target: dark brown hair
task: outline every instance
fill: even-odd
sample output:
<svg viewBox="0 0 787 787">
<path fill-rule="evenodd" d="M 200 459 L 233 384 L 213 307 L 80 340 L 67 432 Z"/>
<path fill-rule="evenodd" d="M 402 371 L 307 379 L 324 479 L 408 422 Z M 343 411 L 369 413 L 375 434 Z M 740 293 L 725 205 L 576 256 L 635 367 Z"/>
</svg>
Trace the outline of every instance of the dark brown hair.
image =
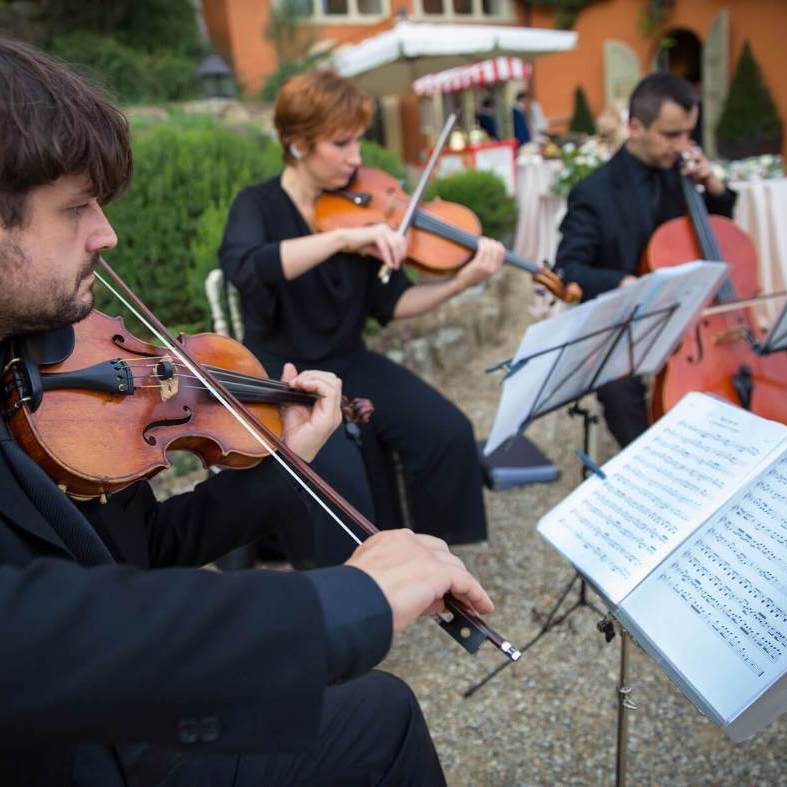
<svg viewBox="0 0 787 787">
<path fill-rule="evenodd" d="M 639 119 L 645 128 L 649 127 L 658 116 L 665 101 L 670 101 L 679 105 L 688 113 L 698 104 L 698 98 L 691 84 L 684 79 L 674 74 L 665 72 L 655 72 L 642 79 L 636 86 L 630 97 L 629 108 L 629 117 Z"/>
<path fill-rule="evenodd" d="M 65 175 L 85 175 L 91 180 L 94 195 L 104 204 L 128 186 L 132 171 L 132 160 L 127 119 L 97 87 L 62 63 L 28 45 L 0 37 L 0 223 L 7 228 L 24 225 L 27 192 L 32 188 L 50 183 Z"/>
<path fill-rule="evenodd" d="M 294 160 L 289 147 L 296 139 L 306 146 L 304 153 L 311 151 L 318 140 L 329 138 L 339 131 L 365 129 L 370 123 L 373 110 L 372 99 L 361 91 L 354 83 L 330 70 L 314 70 L 293 76 L 284 83 L 277 96 L 274 111 L 274 124 L 283 147 L 285 160 L 291 164 Z"/>
</svg>

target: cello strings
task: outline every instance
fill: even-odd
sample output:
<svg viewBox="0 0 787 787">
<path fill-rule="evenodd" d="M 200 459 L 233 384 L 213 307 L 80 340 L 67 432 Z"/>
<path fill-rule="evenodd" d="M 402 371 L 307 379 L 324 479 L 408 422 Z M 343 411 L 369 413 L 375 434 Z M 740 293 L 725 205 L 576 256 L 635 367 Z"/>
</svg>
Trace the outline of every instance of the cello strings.
<svg viewBox="0 0 787 787">
<path fill-rule="evenodd" d="M 251 436 L 260 443 L 279 464 L 346 533 L 356 544 L 360 545 L 361 541 L 349 527 L 339 518 L 323 500 L 294 470 L 253 426 L 247 420 L 241 413 L 236 410 L 220 391 L 216 389 L 186 357 L 180 354 L 180 350 L 169 342 L 143 315 L 97 271 L 94 275 L 118 300 L 130 310 L 161 343 L 170 352 L 178 357 L 180 361 L 200 381 Z"/>
</svg>

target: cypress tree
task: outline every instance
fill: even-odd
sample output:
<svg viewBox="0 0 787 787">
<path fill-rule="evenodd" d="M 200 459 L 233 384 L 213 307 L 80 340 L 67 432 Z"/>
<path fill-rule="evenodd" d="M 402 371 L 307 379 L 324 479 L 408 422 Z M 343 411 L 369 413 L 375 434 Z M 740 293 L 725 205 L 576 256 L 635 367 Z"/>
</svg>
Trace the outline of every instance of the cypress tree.
<svg viewBox="0 0 787 787">
<path fill-rule="evenodd" d="M 779 153 L 781 149 L 782 123 L 771 95 L 763 80 L 759 66 L 747 41 L 744 46 L 736 67 L 732 82 L 716 129 L 717 145 L 720 154 L 727 159 L 739 158 L 766 153 Z"/>
<path fill-rule="evenodd" d="M 569 132 L 584 133 L 591 135 L 596 133 L 595 121 L 590 110 L 584 90 L 581 86 L 576 86 L 574 93 L 574 102 L 573 111 L 569 127 Z"/>
</svg>

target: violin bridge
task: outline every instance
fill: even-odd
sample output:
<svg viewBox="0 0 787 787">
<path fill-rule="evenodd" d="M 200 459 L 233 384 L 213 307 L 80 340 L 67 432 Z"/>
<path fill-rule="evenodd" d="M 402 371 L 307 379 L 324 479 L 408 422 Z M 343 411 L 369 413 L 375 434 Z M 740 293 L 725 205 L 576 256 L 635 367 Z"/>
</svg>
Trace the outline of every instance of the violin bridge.
<svg viewBox="0 0 787 787">
<path fill-rule="evenodd" d="M 164 355 L 156 365 L 155 370 L 156 377 L 159 381 L 161 400 L 166 401 L 177 395 L 179 386 L 177 373 L 173 372 L 175 368 L 171 356 Z"/>
</svg>

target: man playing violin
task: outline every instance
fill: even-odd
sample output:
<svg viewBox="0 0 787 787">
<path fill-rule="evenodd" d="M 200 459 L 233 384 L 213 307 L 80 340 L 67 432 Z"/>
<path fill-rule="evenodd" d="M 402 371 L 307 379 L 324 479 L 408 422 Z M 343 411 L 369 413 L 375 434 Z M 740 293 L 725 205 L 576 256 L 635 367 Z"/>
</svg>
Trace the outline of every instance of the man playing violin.
<svg viewBox="0 0 787 787">
<path fill-rule="evenodd" d="M 249 471 L 224 471 L 190 492 L 157 503 L 147 482 L 135 484 L 102 504 L 95 500 L 76 507 L 13 440 L 4 417 L 0 419 L 0 599 L 3 633 L 0 643 L 0 783 L 7 785 L 152 786 L 442 784 L 442 772 L 417 702 L 404 682 L 371 669 L 386 654 L 393 636 L 420 616 L 440 610 L 447 591 L 483 615 L 493 607 L 480 585 L 438 539 L 402 530 L 379 533 L 355 550 L 344 565 L 313 572 L 250 571 L 227 575 L 195 568 L 258 536 L 281 516 L 296 526 L 300 500 L 269 461 Z M 59 328 L 84 318 L 93 305 L 92 283 L 99 253 L 118 242 L 101 206 L 125 188 L 132 173 L 126 118 L 81 77 L 31 47 L 0 38 L 0 341 L 28 332 Z M 286 443 L 297 454 L 310 460 L 339 422 L 340 382 L 327 371 L 296 372 L 290 365 L 283 372 L 292 387 L 322 395 L 313 409 L 289 408 L 284 414 Z"/>
<path fill-rule="evenodd" d="M 630 99 L 627 141 L 608 162 L 576 185 L 569 194 L 567 212 L 560 226 L 561 238 L 556 257 L 556 266 L 568 280 L 579 284 L 586 299 L 635 280 L 643 250 L 655 229 L 668 220 L 684 215 L 687 209 L 680 182 L 681 173 L 685 173 L 704 188 L 704 200 L 710 212 L 731 217 L 736 196 L 717 176 L 699 147 L 693 144 L 691 134 L 698 120 L 697 96 L 691 84 L 676 75 L 659 72 L 645 77 L 635 88 Z M 596 392 L 610 430 L 621 446 L 627 445 L 648 427 L 644 385 L 638 377 L 604 385 Z"/>
<path fill-rule="evenodd" d="M 381 324 L 420 315 L 496 272 L 503 264 L 504 246 L 482 237 L 476 255 L 452 277 L 436 282 L 413 284 L 400 269 L 406 254 L 406 240 L 385 223 L 318 233 L 314 227 L 315 202 L 324 191 L 346 187 L 361 163 L 360 140 L 371 119 L 372 103 L 352 82 L 329 71 L 318 70 L 292 77 L 281 89 L 275 103 L 274 122 L 284 150 L 285 168 L 280 176 L 244 189 L 236 198 L 230 211 L 220 252 L 222 269 L 241 294 L 245 327 L 244 342 L 274 375 L 286 360 L 337 374 L 349 396 L 370 397 L 376 408 L 370 427 L 380 444 L 396 449 L 403 465 L 409 510 L 415 531 L 436 535 L 454 544 L 486 538 L 481 472 L 474 435 L 468 419 L 448 400 L 402 366 L 366 348 L 362 335 L 369 317 Z M 360 511 L 383 527 L 394 526 L 384 510 L 375 511 L 370 482 L 359 450 L 340 433 L 334 433 L 315 460 L 315 468 Z M 340 563 L 349 552 L 349 543 L 318 514 L 311 543 L 303 549 L 319 566 Z M 393 272 L 387 284 L 378 275 L 381 261 Z"/>
</svg>

